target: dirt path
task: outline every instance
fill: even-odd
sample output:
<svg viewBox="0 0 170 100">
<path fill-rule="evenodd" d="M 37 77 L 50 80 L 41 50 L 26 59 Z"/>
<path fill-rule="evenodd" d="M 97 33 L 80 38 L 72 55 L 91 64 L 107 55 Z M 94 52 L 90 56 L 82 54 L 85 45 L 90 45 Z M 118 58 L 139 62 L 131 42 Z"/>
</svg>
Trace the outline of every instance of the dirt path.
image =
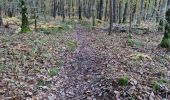
<svg viewBox="0 0 170 100">
<path fill-rule="evenodd" d="M 59 79 L 57 84 L 59 89 L 58 88 L 57 98 L 58 96 L 57 100 L 96 100 L 100 100 L 96 98 L 97 93 L 93 86 L 94 80 L 95 79 L 97 79 L 97 77 L 100 77 L 101 72 L 100 68 L 105 66 L 103 65 L 102 64 L 103 58 L 99 56 L 96 56 L 100 54 L 95 50 L 95 49 L 91 47 L 90 42 L 85 31 L 81 29 L 77 29 L 73 35 L 75 39 L 76 39 L 78 43 L 78 47 L 74 53 L 73 55 L 68 55 L 66 58 L 67 62 L 61 71 Z"/>
</svg>

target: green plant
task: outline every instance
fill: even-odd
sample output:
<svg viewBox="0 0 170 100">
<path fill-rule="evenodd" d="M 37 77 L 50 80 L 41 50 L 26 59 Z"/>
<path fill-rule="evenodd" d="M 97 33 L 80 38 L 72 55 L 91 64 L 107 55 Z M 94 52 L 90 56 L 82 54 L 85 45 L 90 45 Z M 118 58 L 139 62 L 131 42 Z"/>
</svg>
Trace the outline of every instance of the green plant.
<svg viewBox="0 0 170 100">
<path fill-rule="evenodd" d="M 48 70 L 48 74 L 52 77 L 57 75 L 59 71 L 59 69 L 57 68 L 52 68 Z"/>
<path fill-rule="evenodd" d="M 46 86 L 50 84 L 51 82 L 50 81 L 46 81 L 42 79 L 38 80 L 37 81 L 37 85 L 40 86 Z"/>
<path fill-rule="evenodd" d="M 128 38 L 127 42 L 128 46 L 133 46 L 134 44 L 134 43 L 133 39 Z"/>
<path fill-rule="evenodd" d="M 31 54 L 34 55 L 38 52 L 38 48 L 32 48 L 31 50 Z"/>
<path fill-rule="evenodd" d="M 127 86 L 129 82 L 129 77 L 125 76 L 122 77 L 118 79 L 118 84 L 122 86 Z"/>
<path fill-rule="evenodd" d="M 134 42 L 134 46 L 137 47 L 142 47 L 143 43 L 139 40 L 135 40 Z"/>
<path fill-rule="evenodd" d="M 50 53 L 44 53 L 43 56 L 44 57 L 48 59 L 52 58 L 52 54 Z"/>
<path fill-rule="evenodd" d="M 129 97 L 129 100 L 137 100 L 137 97 L 132 95 L 132 96 Z"/>
<path fill-rule="evenodd" d="M 75 51 L 75 50 L 77 47 L 77 42 L 72 40 L 68 40 L 70 41 L 67 41 L 67 47 L 69 51 Z"/>
<path fill-rule="evenodd" d="M 134 44 L 134 40 L 132 38 L 131 33 L 128 33 L 128 38 L 127 42 L 128 46 L 133 46 Z"/>
<path fill-rule="evenodd" d="M 152 87 L 154 91 L 160 91 L 160 83 L 156 81 L 155 81 L 153 82 L 152 83 Z"/>
<path fill-rule="evenodd" d="M 159 22 L 158 30 L 163 31 L 164 23 L 163 19 L 162 18 Z"/>
<path fill-rule="evenodd" d="M 64 61 L 58 60 L 56 63 L 57 66 L 63 66 L 64 65 Z"/>
<path fill-rule="evenodd" d="M 157 81 L 161 84 L 165 84 L 168 83 L 168 80 L 164 79 L 161 79 Z"/>
<path fill-rule="evenodd" d="M 4 64 L 0 64 L 0 71 L 2 71 L 5 67 L 5 65 Z"/>
<path fill-rule="evenodd" d="M 37 29 L 45 34 L 50 35 L 48 34 L 62 33 L 72 30 L 75 26 L 75 23 L 72 21 L 67 21 L 59 23 L 59 25 L 54 25 L 54 27 L 41 28 Z"/>
<path fill-rule="evenodd" d="M 169 82 L 165 79 L 160 79 L 156 81 L 153 81 L 152 83 L 152 87 L 154 91 L 160 91 L 161 87 L 161 85 L 166 84 Z"/>
</svg>

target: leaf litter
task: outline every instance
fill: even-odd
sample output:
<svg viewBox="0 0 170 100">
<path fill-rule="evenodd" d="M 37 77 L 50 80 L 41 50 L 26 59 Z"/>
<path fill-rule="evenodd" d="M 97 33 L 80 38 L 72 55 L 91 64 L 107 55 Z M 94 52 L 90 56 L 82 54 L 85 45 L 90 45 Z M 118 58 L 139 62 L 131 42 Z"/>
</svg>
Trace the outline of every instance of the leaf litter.
<svg viewBox="0 0 170 100">
<path fill-rule="evenodd" d="M 169 99 L 170 92 L 169 91 L 169 80 L 170 52 L 165 49 L 157 48 L 162 36 L 162 34 L 157 33 L 153 33 L 142 35 L 132 34 L 133 38 L 143 43 L 143 46 L 127 46 L 127 33 L 114 33 L 109 37 L 106 32 L 99 30 L 88 31 L 80 27 L 71 32 L 67 32 L 62 34 L 54 34 L 48 35 L 40 33 L 35 33 L 11 35 L 2 34 L 0 41 L 1 50 L 0 51 L 0 99 L 23 100 L 39 100 L 43 99 L 48 100 L 123 100 L 156 100 Z M 129 77 L 126 81 L 126 85 L 122 86 L 118 83 L 121 77 Z M 159 91 L 155 91 L 154 86 L 159 87 Z M 153 86 L 153 82 L 159 82 Z M 160 79 L 167 81 L 168 82 L 161 81 L 160 83 Z"/>
</svg>

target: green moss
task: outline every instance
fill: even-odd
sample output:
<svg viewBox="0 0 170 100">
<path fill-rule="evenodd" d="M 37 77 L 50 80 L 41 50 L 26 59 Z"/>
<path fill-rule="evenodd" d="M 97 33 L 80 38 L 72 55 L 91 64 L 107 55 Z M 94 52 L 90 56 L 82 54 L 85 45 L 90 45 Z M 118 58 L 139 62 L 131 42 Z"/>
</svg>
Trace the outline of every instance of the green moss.
<svg viewBox="0 0 170 100">
<path fill-rule="evenodd" d="M 31 30 L 27 27 L 23 27 L 20 32 L 20 33 L 24 33 L 31 32 Z"/>
<path fill-rule="evenodd" d="M 21 29 L 20 33 L 24 33 L 29 32 L 31 31 L 29 27 L 28 17 L 27 10 L 25 3 L 23 0 L 21 0 L 21 8 L 22 22 Z"/>
<path fill-rule="evenodd" d="M 118 81 L 119 85 L 122 86 L 127 86 L 129 82 L 129 77 L 125 76 L 118 79 Z"/>
</svg>

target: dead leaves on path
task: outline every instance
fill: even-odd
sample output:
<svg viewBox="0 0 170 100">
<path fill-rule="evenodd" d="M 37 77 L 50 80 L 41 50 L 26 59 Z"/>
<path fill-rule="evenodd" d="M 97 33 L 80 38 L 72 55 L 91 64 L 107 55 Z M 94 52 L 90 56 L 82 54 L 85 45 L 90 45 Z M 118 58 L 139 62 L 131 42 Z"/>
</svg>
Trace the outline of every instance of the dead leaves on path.
<svg viewBox="0 0 170 100">
<path fill-rule="evenodd" d="M 22 44 L 18 44 L 11 49 L 16 50 L 28 52 L 31 50 L 29 46 L 27 45 Z"/>
<path fill-rule="evenodd" d="M 152 59 L 149 55 L 142 53 L 134 53 L 130 55 L 127 57 L 133 60 L 148 60 L 152 61 Z"/>
</svg>

